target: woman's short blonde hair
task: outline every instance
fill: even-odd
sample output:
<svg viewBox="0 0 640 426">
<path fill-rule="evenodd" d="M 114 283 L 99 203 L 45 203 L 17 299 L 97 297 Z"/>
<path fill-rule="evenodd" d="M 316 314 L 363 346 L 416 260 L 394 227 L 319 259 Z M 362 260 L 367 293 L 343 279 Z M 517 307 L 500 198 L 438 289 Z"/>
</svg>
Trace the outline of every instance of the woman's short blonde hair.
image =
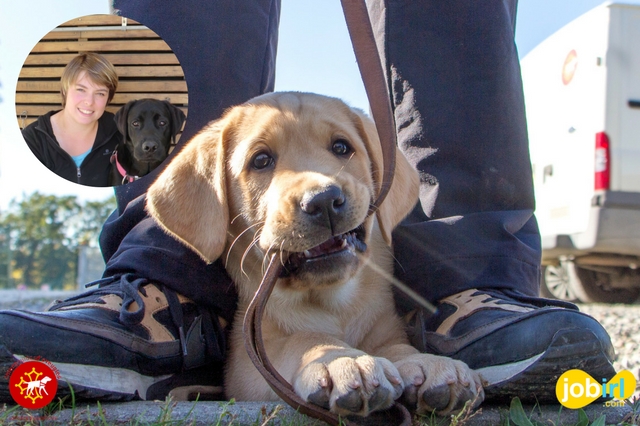
<svg viewBox="0 0 640 426">
<path fill-rule="evenodd" d="M 61 79 L 61 86 L 62 106 L 65 107 L 66 103 L 66 97 L 70 86 L 77 81 L 83 71 L 94 84 L 107 87 L 109 92 L 107 104 L 112 100 L 117 88 L 118 82 L 118 77 L 114 67 L 104 56 L 94 52 L 88 52 L 80 54 L 71 60 L 64 69 Z"/>
</svg>

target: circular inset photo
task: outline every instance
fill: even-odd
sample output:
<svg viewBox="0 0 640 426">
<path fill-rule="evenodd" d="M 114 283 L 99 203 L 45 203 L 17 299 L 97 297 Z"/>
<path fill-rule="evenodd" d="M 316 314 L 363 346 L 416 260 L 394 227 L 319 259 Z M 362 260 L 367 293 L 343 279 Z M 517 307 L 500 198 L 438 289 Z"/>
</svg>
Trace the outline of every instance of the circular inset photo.
<svg viewBox="0 0 640 426">
<path fill-rule="evenodd" d="M 83 185 L 103 187 L 127 184 L 145 176 L 160 165 L 178 142 L 185 122 L 188 108 L 188 91 L 183 71 L 177 58 L 167 44 L 153 31 L 141 24 L 128 18 L 114 15 L 90 15 L 68 21 L 52 30 L 32 49 L 23 66 L 17 83 L 16 98 L 16 114 L 24 139 L 33 153 L 44 166 L 65 179 Z"/>
</svg>

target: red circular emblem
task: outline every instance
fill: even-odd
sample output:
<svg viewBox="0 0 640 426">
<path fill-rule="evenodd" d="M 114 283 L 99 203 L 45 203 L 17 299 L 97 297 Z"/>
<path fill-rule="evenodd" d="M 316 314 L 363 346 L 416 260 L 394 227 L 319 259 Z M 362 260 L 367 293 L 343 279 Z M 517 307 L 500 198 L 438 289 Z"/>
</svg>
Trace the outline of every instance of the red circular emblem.
<svg viewBox="0 0 640 426">
<path fill-rule="evenodd" d="M 28 409 L 41 409 L 52 401 L 57 391 L 57 378 L 52 368 L 44 362 L 36 361 L 28 361 L 18 365 L 11 374 L 9 381 L 10 394 L 17 404 Z"/>
</svg>

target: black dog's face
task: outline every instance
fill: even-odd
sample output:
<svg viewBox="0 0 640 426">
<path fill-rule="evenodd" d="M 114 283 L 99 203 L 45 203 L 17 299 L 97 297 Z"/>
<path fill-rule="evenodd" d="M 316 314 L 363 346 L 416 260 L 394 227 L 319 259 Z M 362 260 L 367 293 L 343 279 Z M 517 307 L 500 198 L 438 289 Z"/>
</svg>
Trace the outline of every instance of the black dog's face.
<svg viewBox="0 0 640 426">
<path fill-rule="evenodd" d="M 153 163 L 162 162 L 167 156 L 171 145 L 172 135 L 171 114 L 164 102 L 149 99 L 136 102 L 131 108 L 127 115 L 127 130 L 128 136 L 125 141 L 127 147 L 134 157 L 136 161 L 146 163 Z"/>
</svg>

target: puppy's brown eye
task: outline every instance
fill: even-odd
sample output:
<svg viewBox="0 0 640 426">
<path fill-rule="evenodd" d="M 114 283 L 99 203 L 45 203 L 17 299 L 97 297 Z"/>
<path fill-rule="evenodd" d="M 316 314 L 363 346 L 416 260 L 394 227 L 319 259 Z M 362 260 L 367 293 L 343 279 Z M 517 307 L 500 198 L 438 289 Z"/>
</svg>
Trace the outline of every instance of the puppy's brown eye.
<svg viewBox="0 0 640 426">
<path fill-rule="evenodd" d="M 337 139 L 337 140 L 333 142 L 332 148 L 332 152 L 337 155 L 340 156 L 344 156 L 352 153 L 354 151 L 353 150 L 347 141 L 343 139 Z"/>
<path fill-rule="evenodd" d="M 261 170 L 266 168 L 270 166 L 274 163 L 273 157 L 267 153 L 261 152 L 254 156 L 251 162 L 251 167 L 257 170 Z"/>
<path fill-rule="evenodd" d="M 132 126 L 137 128 L 138 127 L 140 126 L 140 122 L 137 120 L 135 120 L 132 122 L 131 123 Z"/>
<path fill-rule="evenodd" d="M 160 120 L 159 123 L 160 126 L 164 126 L 168 123 L 164 120 Z"/>
</svg>

